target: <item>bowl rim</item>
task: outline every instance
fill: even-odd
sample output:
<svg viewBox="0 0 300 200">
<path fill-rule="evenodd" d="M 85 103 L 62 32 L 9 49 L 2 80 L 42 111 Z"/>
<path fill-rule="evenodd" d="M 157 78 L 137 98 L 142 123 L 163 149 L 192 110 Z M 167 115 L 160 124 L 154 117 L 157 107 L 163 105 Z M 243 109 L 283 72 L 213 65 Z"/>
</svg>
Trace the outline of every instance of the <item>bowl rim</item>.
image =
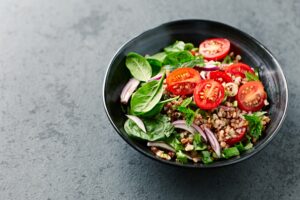
<svg viewBox="0 0 300 200">
<path fill-rule="evenodd" d="M 131 38 L 122 44 L 118 49 L 109 62 L 108 66 L 105 73 L 104 78 L 102 93 L 102 98 L 105 112 L 111 124 L 119 135 L 124 140 L 133 148 L 145 156 L 154 160 L 160 163 L 163 163 L 172 166 L 187 168 L 202 168 L 200 169 L 215 168 L 222 167 L 235 164 L 245 160 L 257 154 L 270 143 L 273 139 L 278 133 L 286 117 L 288 106 L 288 87 L 286 79 L 280 64 L 275 57 L 268 48 L 267 48 L 256 39 L 250 35 L 230 25 L 220 22 L 211 20 L 203 19 L 182 19 L 166 22 L 142 32 Z M 235 159 L 230 159 L 225 162 L 216 162 L 209 165 L 201 164 L 198 163 L 194 164 L 183 164 L 173 161 L 169 161 L 157 158 L 157 157 L 151 154 L 146 153 L 143 149 L 136 145 L 129 139 L 124 136 L 115 124 L 111 117 L 109 113 L 106 105 L 105 94 L 108 76 L 112 64 L 118 55 L 121 51 L 127 44 L 136 40 L 146 34 L 156 29 L 174 24 L 181 23 L 189 23 L 193 22 L 212 23 L 222 25 L 234 30 L 240 33 L 244 36 L 248 38 L 258 45 L 268 54 L 278 67 L 278 71 L 281 75 L 283 79 L 284 86 L 286 93 L 285 103 L 284 107 L 283 114 L 278 124 L 271 136 L 265 140 L 262 144 L 255 148 L 249 153 Z"/>
</svg>

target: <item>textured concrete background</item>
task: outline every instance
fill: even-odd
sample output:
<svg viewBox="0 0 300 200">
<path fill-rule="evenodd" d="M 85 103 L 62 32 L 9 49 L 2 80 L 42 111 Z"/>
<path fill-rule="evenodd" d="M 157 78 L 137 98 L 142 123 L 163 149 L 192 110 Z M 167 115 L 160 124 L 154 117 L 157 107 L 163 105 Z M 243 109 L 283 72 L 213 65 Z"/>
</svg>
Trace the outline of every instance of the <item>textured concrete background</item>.
<svg viewBox="0 0 300 200">
<path fill-rule="evenodd" d="M 156 1 L 130 0 L 126 1 L 76 0 L 50 0 L 1 0 L 0 5 L 0 156 L 0 200 L 20 199 L 24 200 L 97 199 L 276 199 L 299 199 L 300 191 L 300 144 L 299 140 L 300 66 L 300 1 L 237 1 L 215 1 L 211 2 L 203 0 L 175 1 Z M 104 72 L 110 59 L 121 44 L 143 31 L 168 21 L 183 18 L 193 18 L 217 20 L 234 26 L 252 35 L 268 47 L 280 61 L 288 80 L 290 92 L 290 101 L 287 119 L 279 134 L 266 149 L 253 158 L 233 166 L 214 170 L 192 170 L 169 167 L 153 161 L 139 154 L 130 147 L 118 136 L 109 123 L 103 109 L 101 96 Z"/>
</svg>

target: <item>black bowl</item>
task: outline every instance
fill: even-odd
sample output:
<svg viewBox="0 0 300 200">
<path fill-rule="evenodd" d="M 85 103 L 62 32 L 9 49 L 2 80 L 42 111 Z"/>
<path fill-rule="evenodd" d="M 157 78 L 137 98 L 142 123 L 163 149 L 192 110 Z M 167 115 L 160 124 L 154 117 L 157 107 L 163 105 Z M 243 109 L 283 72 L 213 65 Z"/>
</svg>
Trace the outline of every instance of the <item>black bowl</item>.
<svg viewBox="0 0 300 200">
<path fill-rule="evenodd" d="M 235 28 L 218 22 L 203 20 L 181 20 L 163 24 L 157 27 L 147 31 L 141 34 L 128 42 L 120 48 L 111 61 L 107 70 L 104 81 L 103 98 L 105 109 L 108 117 L 111 123 L 121 137 L 134 148 L 143 154 L 155 160 L 172 165 L 196 168 L 213 168 L 233 164 L 249 158 L 264 148 L 275 136 L 278 132 L 284 120 L 286 113 L 288 101 L 288 90 L 286 80 L 278 62 L 266 47 L 247 34 Z M 122 110 L 119 97 L 122 89 L 129 79 L 131 75 L 125 65 L 125 58 L 128 53 L 133 51 L 143 55 L 146 54 L 153 54 L 160 51 L 166 46 L 178 40 L 197 44 L 207 38 L 214 37 L 225 37 L 231 41 L 233 51 L 241 55 L 244 62 L 254 67 L 259 67 L 261 79 L 267 91 L 270 104 L 270 111 L 271 122 L 267 128 L 265 136 L 254 146 L 254 148 L 233 159 L 218 161 L 209 165 L 199 164 L 183 164 L 172 161 L 166 161 L 155 157 L 148 148 L 145 143 L 129 138 L 124 130 L 123 126 L 126 118 Z"/>
</svg>

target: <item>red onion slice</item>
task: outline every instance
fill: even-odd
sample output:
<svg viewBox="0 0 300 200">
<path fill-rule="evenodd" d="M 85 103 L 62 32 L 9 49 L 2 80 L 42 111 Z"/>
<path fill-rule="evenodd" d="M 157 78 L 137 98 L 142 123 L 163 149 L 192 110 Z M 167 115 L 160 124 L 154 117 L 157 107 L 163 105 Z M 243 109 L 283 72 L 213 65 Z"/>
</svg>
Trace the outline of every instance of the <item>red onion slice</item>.
<svg viewBox="0 0 300 200">
<path fill-rule="evenodd" d="M 138 127 L 144 132 L 146 133 L 146 129 L 144 125 L 144 124 L 141 119 L 133 115 L 126 115 L 128 118 L 135 122 Z"/>
<path fill-rule="evenodd" d="M 202 67 L 196 66 L 193 68 L 199 71 L 215 71 L 221 69 L 217 66 L 208 66 Z"/>
<path fill-rule="evenodd" d="M 205 142 L 207 141 L 207 137 L 204 132 L 200 127 L 193 123 L 190 127 L 186 125 L 186 121 L 184 120 L 177 120 L 172 123 L 176 129 L 177 128 L 178 128 L 186 130 L 192 133 L 199 132 L 202 137 L 205 141 Z M 179 126 L 181 127 L 178 127 Z"/>
<path fill-rule="evenodd" d="M 120 96 L 121 102 L 122 103 L 127 104 L 129 99 L 134 91 L 135 91 L 138 86 L 140 82 L 136 79 L 135 78 L 131 78 L 127 83 L 123 89 Z"/>
<path fill-rule="evenodd" d="M 221 158 L 221 149 L 220 145 L 215 136 L 213 133 L 209 128 L 205 127 L 204 129 L 209 141 L 213 149 L 219 158 L 220 156 Z"/>
<path fill-rule="evenodd" d="M 197 133 L 196 132 L 196 130 L 192 127 L 190 127 L 185 124 L 178 124 L 174 123 L 176 124 L 173 123 L 174 127 L 177 128 L 185 130 L 193 134 Z"/>
<path fill-rule="evenodd" d="M 205 71 L 201 71 L 200 74 L 201 77 L 204 81 L 206 78 L 206 76 L 207 72 Z"/>
<path fill-rule="evenodd" d="M 172 152 L 176 152 L 174 148 L 167 144 L 163 142 L 149 142 L 148 141 L 147 146 L 152 147 L 152 146 L 161 148 Z"/>
<path fill-rule="evenodd" d="M 156 80 L 160 80 L 163 75 L 163 74 L 160 73 L 156 75 L 148 80 L 148 82 L 151 81 Z"/>
<path fill-rule="evenodd" d="M 203 130 L 198 126 L 195 124 L 190 125 L 195 129 L 196 129 L 196 131 L 200 133 L 200 134 L 206 143 L 207 141 L 207 137 Z"/>
</svg>

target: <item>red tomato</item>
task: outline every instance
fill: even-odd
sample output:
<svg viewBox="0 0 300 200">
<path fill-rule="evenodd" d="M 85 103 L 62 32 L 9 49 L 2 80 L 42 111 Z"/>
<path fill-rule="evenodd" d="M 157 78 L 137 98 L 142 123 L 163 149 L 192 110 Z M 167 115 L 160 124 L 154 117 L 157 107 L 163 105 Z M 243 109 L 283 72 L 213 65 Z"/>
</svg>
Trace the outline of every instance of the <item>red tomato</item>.
<svg viewBox="0 0 300 200">
<path fill-rule="evenodd" d="M 233 82 L 232 81 L 231 77 L 224 72 L 222 71 L 213 71 L 209 73 L 209 78 L 214 80 L 220 83 L 227 82 L 225 83 L 229 82 Z"/>
<path fill-rule="evenodd" d="M 232 145 L 233 145 L 241 141 L 245 135 L 246 131 L 246 128 L 245 127 L 239 128 L 235 130 L 236 134 L 237 135 L 226 140 L 225 141 L 227 144 Z"/>
<path fill-rule="evenodd" d="M 200 75 L 198 71 L 191 68 L 178 68 L 169 74 L 166 79 L 167 87 L 167 89 L 171 92 L 176 95 L 185 95 L 192 94 L 196 86 L 201 80 Z"/>
<path fill-rule="evenodd" d="M 225 68 L 225 72 L 229 73 L 236 76 L 241 76 L 239 77 L 245 78 L 245 72 L 253 73 L 253 74 L 255 73 L 251 67 L 243 63 L 239 62 L 240 63 L 237 63 L 230 65 L 229 66 Z"/>
<path fill-rule="evenodd" d="M 215 108 L 221 103 L 224 98 L 224 88 L 220 83 L 213 80 L 203 80 L 197 85 L 194 91 L 194 98 L 196 103 L 198 107 L 204 110 L 210 110 Z"/>
<path fill-rule="evenodd" d="M 230 41 L 224 38 L 211 38 L 213 39 L 208 39 L 202 42 L 199 47 L 199 53 L 204 56 L 205 59 L 208 60 L 219 60 L 225 57 L 228 53 L 230 49 Z"/>
<path fill-rule="evenodd" d="M 267 97 L 267 95 L 265 91 L 264 92 L 264 87 L 260 81 L 251 81 L 246 83 L 240 87 L 237 95 L 236 96 L 236 100 L 237 98 L 239 108 L 246 111 L 250 111 L 254 112 L 260 110 L 264 105 L 264 101 Z"/>
</svg>

